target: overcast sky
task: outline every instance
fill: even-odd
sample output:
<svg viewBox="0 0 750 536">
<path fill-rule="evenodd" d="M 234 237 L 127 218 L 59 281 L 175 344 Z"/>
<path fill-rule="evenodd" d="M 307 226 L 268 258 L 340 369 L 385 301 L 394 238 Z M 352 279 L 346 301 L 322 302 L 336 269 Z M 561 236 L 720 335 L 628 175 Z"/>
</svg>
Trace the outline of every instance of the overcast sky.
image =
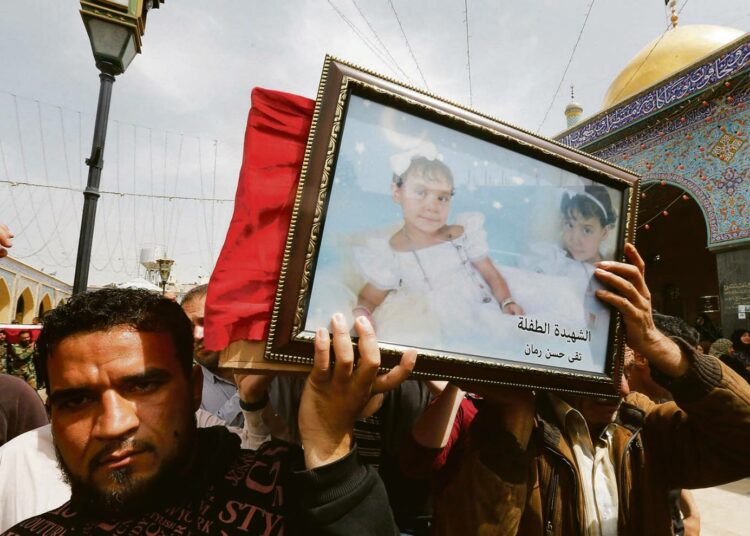
<svg viewBox="0 0 750 536">
<path fill-rule="evenodd" d="M 231 199 L 236 188 L 251 87 L 260 86 L 314 97 L 326 53 L 423 88 L 530 130 L 551 136 L 565 128 L 563 111 L 570 98 L 571 83 L 586 115 L 596 114 L 611 80 L 639 50 L 661 34 L 669 22 L 663 0 L 572 0 L 516 2 L 492 0 L 291 0 L 269 2 L 252 0 L 167 0 L 158 11 L 150 12 L 142 52 L 114 85 L 101 190 L 140 194 L 144 197 L 102 195 L 97 216 L 90 284 L 125 281 L 139 275 L 138 252 L 143 245 L 166 245 L 179 281 L 188 282 L 209 274 L 220 249 L 233 206 L 228 201 L 164 200 L 153 195 Z M 0 1 L 0 149 L 0 221 L 7 222 L 17 233 L 12 255 L 72 283 L 83 195 L 73 190 L 85 187 L 87 169 L 82 161 L 89 155 L 98 88 L 97 72 L 76 2 L 71 0 Z M 679 0 L 680 24 L 715 24 L 750 30 L 750 5 L 744 0 Z M 40 184 L 57 188 L 10 185 L 6 181 Z"/>
</svg>

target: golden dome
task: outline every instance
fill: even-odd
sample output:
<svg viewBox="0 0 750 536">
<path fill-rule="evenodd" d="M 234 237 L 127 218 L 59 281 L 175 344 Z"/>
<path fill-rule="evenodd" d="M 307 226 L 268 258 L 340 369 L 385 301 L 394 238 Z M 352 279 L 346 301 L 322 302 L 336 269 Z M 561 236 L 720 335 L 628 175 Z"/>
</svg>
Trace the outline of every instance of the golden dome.
<svg viewBox="0 0 750 536">
<path fill-rule="evenodd" d="M 631 60 L 610 85 L 603 102 L 602 109 L 607 109 L 648 88 L 702 59 L 745 34 L 745 32 L 733 28 L 711 25 L 685 25 L 668 30 L 661 38 L 657 38 L 646 46 Z"/>
</svg>

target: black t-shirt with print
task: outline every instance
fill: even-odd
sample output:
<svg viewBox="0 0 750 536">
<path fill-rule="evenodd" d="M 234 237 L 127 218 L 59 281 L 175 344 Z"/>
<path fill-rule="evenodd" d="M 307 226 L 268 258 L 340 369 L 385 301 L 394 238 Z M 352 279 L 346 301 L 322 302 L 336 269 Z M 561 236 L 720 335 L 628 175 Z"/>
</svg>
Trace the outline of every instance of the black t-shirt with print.
<svg viewBox="0 0 750 536">
<path fill-rule="evenodd" d="M 199 462 L 190 475 L 149 511 L 124 519 L 96 519 L 79 512 L 73 500 L 54 510 L 26 520 L 9 529 L 4 535 L 10 536 L 115 535 L 119 536 L 192 535 L 361 534 L 395 534 L 395 528 L 383 485 L 375 471 L 362 465 L 355 450 L 349 455 L 334 463 L 312 471 L 305 471 L 301 449 L 281 441 L 267 442 L 256 451 L 240 450 L 238 438 L 221 426 L 198 430 Z"/>
</svg>

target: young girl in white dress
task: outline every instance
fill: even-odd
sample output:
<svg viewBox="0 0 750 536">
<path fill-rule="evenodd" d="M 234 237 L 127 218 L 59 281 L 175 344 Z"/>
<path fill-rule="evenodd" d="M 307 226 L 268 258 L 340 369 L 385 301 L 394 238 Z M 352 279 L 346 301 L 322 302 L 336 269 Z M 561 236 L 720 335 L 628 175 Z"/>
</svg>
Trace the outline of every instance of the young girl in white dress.
<svg viewBox="0 0 750 536">
<path fill-rule="evenodd" d="M 481 213 L 465 213 L 457 215 L 454 223 L 449 223 L 450 206 L 454 191 L 453 175 L 449 168 L 439 160 L 431 160 L 421 156 L 413 158 L 405 172 L 394 176 L 391 187 L 393 201 L 400 206 L 403 216 L 403 225 L 391 237 L 370 238 L 364 246 L 354 249 L 355 261 L 366 282 L 359 292 L 354 316 L 368 316 L 373 322 L 382 340 L 481 355 L 491 351 L 492 335 L 511 334 L 518 320 L 511 315 L 523 315 L 523 309 L 513 298 L 503 277 L 488 256 L 484 218 Z M 387 309 L 389 314 L 377 314 Z"/>
<path fill-rule="evenodd" d="M 617 218 L 607 189 L 602 185 L 593 184 L 573 190 L 563 191 L 560 208 L 562 223 L 560 244 L 538 244 L 532 247 L 532 254 L 521 261 L 521 267 L 540 273 L 562 276 L 568 279 L 572 288 L 583 300 L 584 321 L 587 328 L 600 332 L 604 323 L 609 321 L 609 309 L 595 297 L 595 290 L 603 287 L 593 275 L 595 263 L 605 259 L 601 249 Z"/>
</svg>

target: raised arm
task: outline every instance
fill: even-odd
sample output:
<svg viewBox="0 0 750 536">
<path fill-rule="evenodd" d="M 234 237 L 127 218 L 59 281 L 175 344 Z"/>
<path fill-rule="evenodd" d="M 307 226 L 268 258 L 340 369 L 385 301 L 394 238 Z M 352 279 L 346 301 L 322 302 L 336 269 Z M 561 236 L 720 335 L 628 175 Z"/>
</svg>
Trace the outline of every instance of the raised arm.
<svg viewBox="0 0 750 536">
<path fill-rule="evenodd" d="M 624 252 L 629 263 L 609 262 L 597 263 L 596 276 L 610 288 L 597 291 L 597 296 L 620 311 L 626 328 L 628 345 L 648 359 L 654 380 L 670 391 L 675 402 L 645 406 L 644 441 L 648 441 L 650 453 L 661 467 L 672 488 L 691 488 L 712 486 L 746 477 L 750 474 L 750 459 L 747 455 L 747 447 L 750 443 L 750 385 L 714 357 L 701 354 L 693 347 L 680 339 L 671 339 L 657 330 L 652 319 L 650 294 L 644 280 L 645 264 L 633 245 L 627 244 Z"/>
<path fill-rule="evenodd" d="M 305 511 L 300 514 L 305 521 L 305 532 L 313 534 L 397 534 L 384 486 L 374 468 L 363 465 L 352 450 L 353 424 L 373 395 L 395 388 L 408 377 L 416 362 L 416 352 L 411 350 L 404 353 L 399 364 L 386 374 L 379 377 L 380 355 L 373 327 L 365 317 L 359 317 L 355 323 L 355 330 L 359 338 L 359 359 L 356 365 L 349 329 L 342 314 L 337 313 L 332 320 L 333 341 L 325 328 L 316 331 L 314 364 L 303 391 L 299 413 L 299 426 L 307 471 L 299 476 L 298 484 L 303 491 Z M 336 359 L 331 362 L 331 347 Z"/>
</svg>

